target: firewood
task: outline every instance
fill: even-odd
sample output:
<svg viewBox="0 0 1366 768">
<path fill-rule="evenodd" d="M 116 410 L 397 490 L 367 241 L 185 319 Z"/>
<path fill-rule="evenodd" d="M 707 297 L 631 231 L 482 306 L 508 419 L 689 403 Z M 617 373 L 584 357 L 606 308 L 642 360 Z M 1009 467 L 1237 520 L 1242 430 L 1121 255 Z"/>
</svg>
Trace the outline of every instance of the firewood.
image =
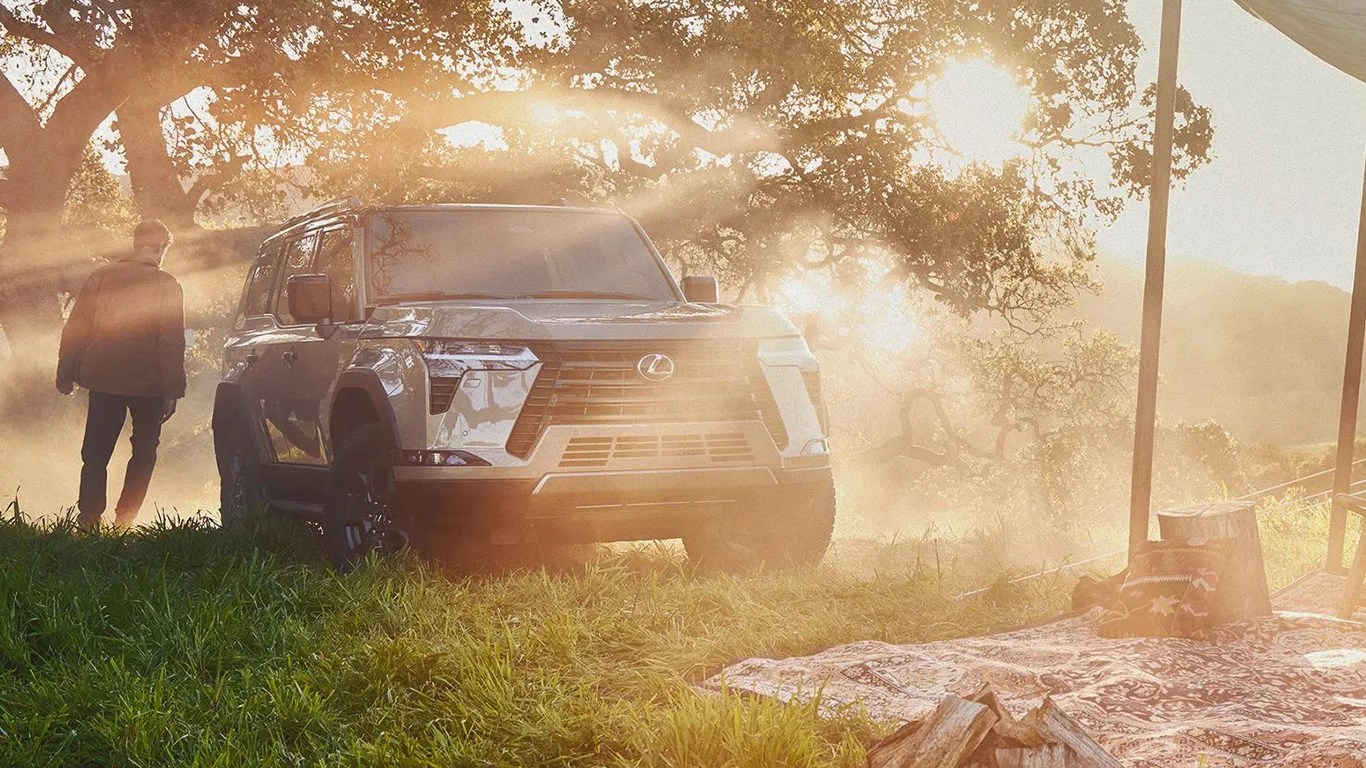
<svg viewBox="0 0 1366 768">
<path fill-rule="evenodd" d="M 1075 720 L 1062 711 L 1050 697 L 1024 717 L 1017 719 L 1004 707 L 989 685 L 984 685 L 969 699 L 948 696 L 928 716 L 908 724 L 869 748 L 868 768 L 1121 768 L 1120 763 L 1096 743 Z"/>
<path fill-rule="evenodd" d="M 984 684 L 970 700 L 987 706 L 997 717 L 998 721 L 992 728 L 992 738 L 1008 747 L 1035 747 L 1043 745 L 1045 741 L 1040 730 L 1042 722 L 1040 710 L 1036 708 L 1026 715 L 1024 719 L 1017 719 L 1002 705 L 988 682 Z"/>
<path fill-rule="evenodd" d="M 995 754 L 997 768 L 1069 768 L 1074 764 L 1069 762 L 1069 749 L 1064 743 L 1043 744 L 1037 747 L 997 748 Z"/>
<path fill-rule="evenodd" d="M 951 768 L 964 765 L 998 721 L 997 715 L 985 705 L 955 697 L 946 697 L 930 715 L 917 723 L 909 724 L 870 748 L 867 763 L 870 768 Z"/>
<path fill-rule="evenodd" d="M 1041 713 L 1043 735 L 1050 742 L 1063 743 L 1073 754 L 1066 764 L 1067 768 L 1122 768 L 1121 764 L 1093 739 L 1075 720 L 1060 709 L 1050 697 L 1045 697 L 1044 702 L 1037 711 Z"/>
</svg>

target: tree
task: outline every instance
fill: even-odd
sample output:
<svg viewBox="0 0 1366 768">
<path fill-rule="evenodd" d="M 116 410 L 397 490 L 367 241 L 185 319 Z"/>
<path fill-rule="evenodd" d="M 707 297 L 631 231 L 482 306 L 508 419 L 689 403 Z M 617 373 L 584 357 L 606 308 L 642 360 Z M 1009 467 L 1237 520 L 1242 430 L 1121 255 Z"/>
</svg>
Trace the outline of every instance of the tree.
<svg viewBox="0 0 1366 768">
<path fill-rule="evenodd" d="M 820 270 L 840 282 L 875 260 L 883 290 L 908 284 L 962 317 L 985 312 L 1024 332 L 1045 333 L 1054 310 L 1091 284 L 1089 222 L 1103 219 L 1144 188 L 1150 107 L 1134 78 L 1139 42 L 1119 0 L 1042 4 L 1003 0 L 864 0 L 827 4 L 769 1 L 664 0 L 626 3 L 540 0 L 514 20 L 490 3 L 411 0 L 177 3 L 169 0 L 0 0 L 7 79 L 0 91 L 0 140 L 12 166 L 0 199 L 10 223 L 0 260 L 11 293 L 0 320 L 21 345 L 25 326 L 55 328 L 52 232 L 73 174 L 94 130 L 116 111 L 114 149 L 127 160 L 138 210 L 193 231 L 206 211 L 247 202 L 262 189 L 249 183 L 285 162 L 306 163 L 311 172 L 296 179 L 310 196 L 360 192 L 373 203 L 431 199 L 496 199 L 535 202 L 567 196 L 622 206 L 639 216 L 683 270 L 717 270 L 742 296 L 769 299 L 794 275 Z M 926 107 L 926 88 L 948 60 L 987 57 L 1019 78 L 1035 102 L 1022 136 L 1031 152 L 1000 167 L 965 164 L 944 144 Z M 1205 161 L 1210 137 L 1208 113 L 1182 92 L 1177 140 L 1179 178 Z M 442 129 L 482 125 L 496 147 L 452 147 Z M 1113 158 L 1110 178 L 1094 178 L 1081 160 L 1096 151 Z"/>
<path fill-rule="evenodd" d="M 378 82 L 429 83 L 435 72 L 455 79 L 469 33 L 498 35 L 497 13 L 487 3 L 393 0 L 364 4 L 327 0 L 277 0 L 271 3 L 228 0 L 0 0 L 0 146 L 9 162 L 0 193 L 6 224 L 0 248 L 0 321 L 16 350 L 30 364 L 13 366 L 16 371 L 46 371 L 51 366 L 37 361 L 51 352 L 51 329 L 60 326 L 58 296 L 75 288 L 91 266 L 91 254 L 71 248 L 63 215 L 67 194 L 93 135 L 117 110 L 115 149 L 127 162 L 140 214 L 164 218 L 179 232 L 183 254 L 207 240 L 209 252 L 217 250 L 216 238 L 202 237 L 195 215 L 211 193 L 222 189 L 246 164 L 268 165 L 300 141 L 295 133 L 338 128 L 318 115 L 319 105 L 357 92 L 373 96 Z M 202 96 L 237 122 L 227 126 L 171 114 L 166 106 L 202 90 Z M 260 143 L 272 144 L 274 153 L 267 158 Z M 274 134 L 258 131 L 268 121 Z"/>
<path fill-rule="evenodd" d="M 465 89 L 459 97 L 404 103 L 400 121 L 376 125 L 376 133 L 330 163 L 335 189 L 361 188 L 392 196 L 396 185 L 369 183 L 369 169 L 356 161 L 381 145 L 410 147 L 407 170 L 448 184 L 401 188 L 399 196 L 456 194 L 542 200 L 564 194 L 617 203 L 641 216 L 681 264 L 718 267 L 742 292 L 768 298 L 775 283 L 794 271 L 827 267 L 883 249 L 898 256 L 893 280 L 911 281 L 959 312 L 987 310 L 1015 321 L 1047 308 L 1051 296 L 1084 288 L 1091 250 L 1086 217 L 1116 213 L 1124 197 L 1144 189 L 1150 105 L 1141 98 L 1133 74 L 1140 44 L 1118 1 L 1086 0 L 1065 4 L 870 0 L 816 5 L 767 0 L 740 3 L 676 0 L 647 3 L 560 2 L 544 7 L 549 34 L 520 52 L 514 90 Z M 955 174 L 942 165 L 949 156 L 924 109 L 924 88 L 948 59 L 988 56 L 1027 85 L 1036 103 L 1025 133 L 1033 155 L 998 169 L 977 166 Z M 483 152 L 448 152 L 432 130 L 472 121 L 497 125 L 508 148 L 492 163 L 479 161 Z M 1177 178 L 1204 162 L 1211 137 L 1207 112 L 1182 93 Z M 1112 154 L 1112 178 L 1099 181 L 1076 169 L 1077 155 L 1094 149 Z M 426 167 L 443 154 L 449 159 L 442 169 Z"/>
</svg>

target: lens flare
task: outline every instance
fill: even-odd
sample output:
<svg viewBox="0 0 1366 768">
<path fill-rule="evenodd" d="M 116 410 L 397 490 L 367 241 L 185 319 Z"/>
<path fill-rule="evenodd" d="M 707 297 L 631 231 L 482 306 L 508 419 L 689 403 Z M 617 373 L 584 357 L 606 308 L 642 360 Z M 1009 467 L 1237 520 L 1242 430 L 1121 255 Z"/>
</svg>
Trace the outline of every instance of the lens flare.
<svg viewBox="0 0 1366 768">
<path fill-rule="evenodd" d="M 1007 71 L 983 58 L 966 61 L 951 61 L 945 65 L 941 75 L 930 84 L 927 94 L 930 114 L 946 144 L 966 161 L 998 166 L 1025 153 L 1026 148 L 1018 139 L 1033 98 Z"/>
<path fill-rule="evenodd" d="M 779 284 L 774 294 L 774 303 L 793 317 L 818 316 L 840 337 L 857 338 L 863 347 L 883 354 L 895 356 L 916 353 L 925 337 L 923 319 L 910 289 L 903 283 L 888 285 L 880 279 L 885 272 L 885 266 L 874 261 L 863 262 L 868 278 L 857 288 L 839 287 L 827 271 L 810 271 L 790 276 Z"/>
</svg>

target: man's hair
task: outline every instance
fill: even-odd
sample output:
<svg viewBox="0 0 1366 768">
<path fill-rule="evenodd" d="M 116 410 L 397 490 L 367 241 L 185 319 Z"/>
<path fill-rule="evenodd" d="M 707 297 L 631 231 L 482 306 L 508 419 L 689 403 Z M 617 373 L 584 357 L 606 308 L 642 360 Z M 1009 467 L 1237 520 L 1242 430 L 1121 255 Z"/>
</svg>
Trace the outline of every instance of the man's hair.
<svg viewBox="0 0 1366 768">
<path fill-rule="evenodd" d="M 152 219 L 140 222 L 135 228 L 133 236 L 134 249 L 139 250 L 145 248 L 154 248 L 158 250 L 171 244 L 173 240 L 172 232 L 161 221 Z"/>
</svg>

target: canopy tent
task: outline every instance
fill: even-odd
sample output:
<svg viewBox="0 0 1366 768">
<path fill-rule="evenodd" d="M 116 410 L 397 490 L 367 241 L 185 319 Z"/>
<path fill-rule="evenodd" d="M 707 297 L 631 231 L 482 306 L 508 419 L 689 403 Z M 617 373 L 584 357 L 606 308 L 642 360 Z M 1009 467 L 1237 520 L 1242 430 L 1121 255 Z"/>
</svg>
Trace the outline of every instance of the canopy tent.
<svg viewBox="0 0 1366 768">
<path fill-rule="evenodd" d="M 1152 168 L 1152 177 L 1140 358 L 1139 382 L 1130 512 L 1130 557 L 1146 541 L 1150 525 L 1152 464 L 1165 259 L 1165 249 L 1182 0 L 1163 0 Z M 1356 79 L 1366 82 L 1366 0 L 1233 0 L 1250 13 L 1268 23 L 1314 55 Z M 1350 492 L 1366 331 L 1366 182 L 1364 178 L 1340 417 L 1333 506 L 1326 571 L 1342 572 L 1347 512 L 1343 497 Z"/>
<path fill-rule="evenodd" d="M 1265 21 L 1321 59 L 1359 80 L 1366 81 L 1366 3 L 1361 0 L 1234 0 L 1250 13 Z"/>
</svg>

